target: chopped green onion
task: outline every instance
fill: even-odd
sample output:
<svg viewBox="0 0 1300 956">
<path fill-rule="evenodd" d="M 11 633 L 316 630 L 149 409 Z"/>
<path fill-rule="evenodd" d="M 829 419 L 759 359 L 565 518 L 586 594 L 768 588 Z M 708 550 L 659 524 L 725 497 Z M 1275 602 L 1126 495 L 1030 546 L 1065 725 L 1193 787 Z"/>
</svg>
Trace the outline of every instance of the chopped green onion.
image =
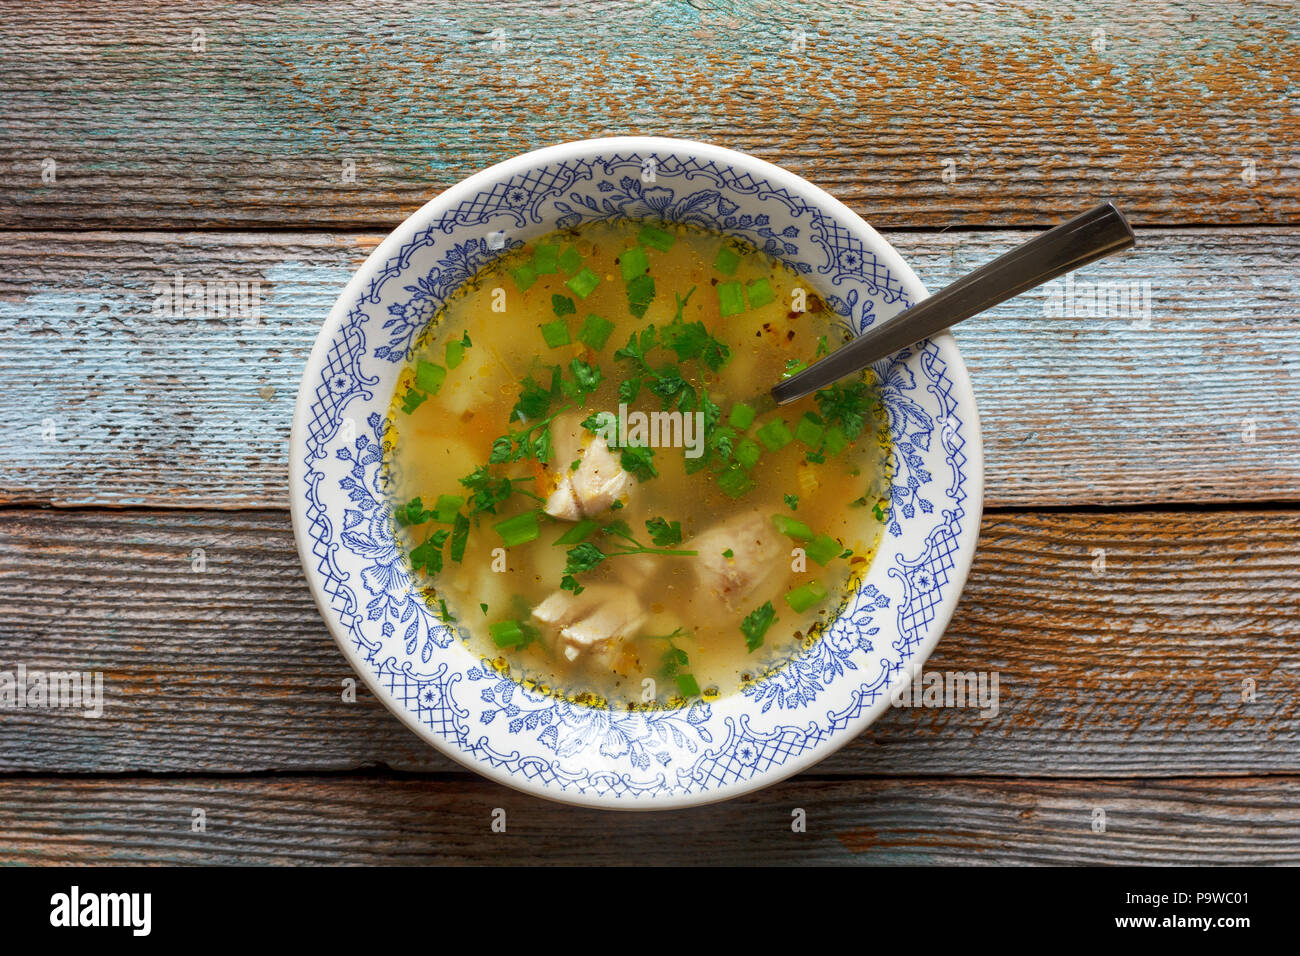
<svg viewBox="0 0 1300 956">
<path fill-rule="evenodd" d="M 786 593 L 784 597 L 787 604 L 797 613 L 803 613 L 826 598 L 828 594 L 826 587 L 817 581 L 812 581 Z"/>
<path fill-rule="evenodd" d="M 796 425 L 794 433 L 795 438 L 807 446 L 814 449 L 819 446 L 826 431 L 826 426 L 822 424 L 819 417 L 810 412 L 804 414 Z"/>
<path fill-rule="evenodd" d="M 516 285 L 521 292 L 526 291 L 536 280 L 537 276 L 537 272 L 531 264 L 526 263 L 511 271 L 512 278 L 514 279 Z"/>
<path fill-rule="evenodd" d="M 561 537 L 557 538 L 553 544 L 558 545 L 572 545 L 580 543 L 599 527 L 598 522 L 590 519 L 585 519 L 571 526 Z"/>
<path fill-rule="evenodd" d="M 825 452 L 832 456 L 837 455 L 849 446 L 849 439 L 841 427 L 837 425 L 831 425 L 826 429 L 825 438 Z"/>
<path fill-rule="evenodd" d="M 782 375 L 783 379 L 792 377 L 807 367 L 807 363 L 801 360 L 795 359 L 789 359 L 786 363 Z"/>
<path fill-rule="evenodd" d="M 596 314 L 589 314 L 586 319 L 578 337 L 583 342 L 595 350 L 599 350 L 604 347 L 614 327 L 614 323 Z"/>
<path fill-rule="evenodd" d="M 806 541 L 813 539 L 814 533 L 810 527 L 804 523 L 788 516 L 778 514 L 772 516 L 773 522 L 781 533 L 795 540 Z"/>
<path fill-rule="evenodd" d="M 558 247 L 552 244 L 543 244 L 535 248 L 533 260 L 533 268 L 537 274 L 555 274 L 558 270 Z"/>
<path fill-rule="evenodd" d="M 733 499 L 740 498 L 754 488 L 756 483 L 740 465 L 733 463 L 717 477 L 717 487 Z"/>
<path fill-rule="evenodd" d="M 529 643 L 536 632 L 532 625 L 522 621 L 512 620 L 506 620 L 493 623 L 489 625 L 489 633 L 498 647 L 515 647 Z"/>
<path fill-rule="evenodd" d="M 600 282 L 600 278 L 588 268 L 584 268 L 565 283 L 568 288 L 581 298 L 587 298 Z"/>
<path fill-rule="evenodd" d="M 682 694 L 687 697 L 700 696 L 701 691 L 697 681 L 694 675 L 678 673 L 675 678 L 678 687 Z"/>
<path fill-rule="evenodd" d="M 637 238 L 643 244 L 654 248 L 660 251 L 668 251 L 674 244 L 675 238 L 672 234 L 647 223 L 640 231 Z"/>
<path fill-rule="evenodd" d="M 415 382 L 417 387 L 429 394 L 437 394 L 447 374 L 446 368 L 420 359 L 417 363 Z"/>
<path fill-rule="evenodd" d="M 757 308 L 770 303 L 776 298 L 767 278 L 761 277 L 747 284 L 746 290 L 750 308 Z"/>
<path fill-rule="evenodd" d="M 454 369 L 462 363 L 465 353 L 465 346 L 461 340 L 453 340 L 446 344 L 445 356 L 446 366 L 449 369 Z"/>
<path fill-rule="evenodd" d="M 805 545 L 805 554 L 820 565 L 825 566 L 840 554 L 841 546 L 835 539 L 826 534 L 820 534 Z"/>
<path fill-rule="evenodd" d="M 768 422 L 758 429 L 757 436 L 762 443 L 771 451 L 776 451 L 787 445 L 793 440 L 793 436 L 784 421 L 778 418 Z"/>
<path fill-rule="evenodd" d="M 752 470 L 758 462 L 761 452 L 758 444 L 749 438 L 744 438 L 735 448 L 735 458 L 746 470 Z"/>
<path fill-rule="evenodd" d="M 433 510 L 434 520 L 440 523 L 449 524 L 453 522 L 457 513 L 466 500 L 461 496 L 441 494 L 438 498 Z"/>
<path fill-rule="evenodd" d="M 554 348 L 570 344 L 572 340 L 566 321 L 561 318 L 550 322 L 544 323 L 539 326 L 543 337 L 546 343 L 550 348 Z"/>
<path fill-rule="evenodd" d="M 570 274 L 574 273 L 582 266 L 583 260 L 581 255 L 574 246 L 569 246 L 562 255 L 558 258 L 558 265 L 565 273 Z"/>
<path fill-rule="evenodd" d="M 751 425 L 755 417 L 756 413 L 754 408 L 742 402 L 738 402 L 732 407 L 729 419 L 730 425 L 738 430 L 743 431 Z"/>
<path fill-rule="evenodd" d="M 720 315 L 724 317 L 741 313 L 744 309 L 744 303 L 742 285 L 739 281 L 721 283 L 716 287 L 719 301 Z"/>
<path fill-rule="evenodd" d="M 644 249 L 639 246 L 635 246 L 626 250 L 619 256 L 621 273 L 625 282 L 629 282 L 635 278 L 646 273 L 649 267 L 649 261 Z"/>
<path fill-rule="evenodd" d="M 723 274 L 729 276 L 734 273 L 740 261 L 740 256 L 732 249 L 724 244 L 720 249 L 714 263 L 714 268 Z"/>
<path fill-rule="evenodd" d="M 535 540 L 540 536 L 540 528 L 537 511 L 529 511 L 494 524 L 494 528 L 501 537 L 507 547 L 512 547 Z"/>
</svg>

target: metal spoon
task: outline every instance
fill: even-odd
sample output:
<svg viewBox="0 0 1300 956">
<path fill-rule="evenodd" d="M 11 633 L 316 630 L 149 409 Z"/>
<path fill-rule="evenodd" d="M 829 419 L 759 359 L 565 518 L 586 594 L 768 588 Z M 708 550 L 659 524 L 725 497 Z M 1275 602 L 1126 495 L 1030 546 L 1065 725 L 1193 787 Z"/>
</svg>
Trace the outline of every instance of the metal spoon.
<svg viewBox="0 0 1300 956">
<path fill-rule="evenodd" d="M 770 389 L 777 406 L 787 404 L 860 370 L 877 361 L 1028 290 L 1099 259 L 1134 246 L 1134 233 L 1122 213 L 1108 201 L 1018 246 L 887 321 L 872 327 L 846 345 Z"/>
</svg>

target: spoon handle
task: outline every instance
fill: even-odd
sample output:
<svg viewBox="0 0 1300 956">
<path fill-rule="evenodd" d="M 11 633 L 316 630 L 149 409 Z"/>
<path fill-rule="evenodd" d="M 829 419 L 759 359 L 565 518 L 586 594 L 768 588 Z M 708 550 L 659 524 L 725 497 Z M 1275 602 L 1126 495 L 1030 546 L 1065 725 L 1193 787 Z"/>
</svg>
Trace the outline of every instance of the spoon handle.
<svg viewBox="0 0 1300 956">
<path fill-rule="evenodd" d="M 872 327 L 841 348 L 770 389 L 777 405 L 784 405 L 858 371 L 876 361 L 988 309 L 1027 290 L 1104 257 L 1133 246 L 1135 235 L 1122 213 L 1108 201 L 1020 245 L 889 320 Z"/>
</svg>

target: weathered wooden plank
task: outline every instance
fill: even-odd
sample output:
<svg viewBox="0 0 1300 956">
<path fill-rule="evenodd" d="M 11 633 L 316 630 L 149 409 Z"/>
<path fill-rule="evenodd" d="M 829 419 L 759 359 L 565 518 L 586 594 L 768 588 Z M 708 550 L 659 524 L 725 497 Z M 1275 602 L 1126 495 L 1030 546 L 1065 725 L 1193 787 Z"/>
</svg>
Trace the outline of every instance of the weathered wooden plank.
<svg viewBox="0 0 1300 956">
<path fill-rule="evenodd" d="M 198 0 L 177 7 L 138 1 L 105 8 L 54 0 L 9 10 L 1 39 L 0 224 L 9 226 L 389 226 L 465 175 L 532 147 L 593 136 L 648 132 L 717 142 L 778 162 L 831 190 L 879 225 L 1043 224 L 1110 195 L 1142 223 L 1294 223 L 1300 210 L 1300 171 L 1296 165 L 1298 25 L 1291 3 L 1072 1 L 1054 4 L 928 3 L 904 11 L 881 0 L 805 0 L 746 4 L 515 2 L 424 5 L 389 2 L 308 2 L 284 8 Z"/>
<path fill-rule="evenodd" d="M 1117 777 L 1294 773 L 1300 772 L 1300 669 L 1295 656 L 1300 616 L 1300 512 L 993 514 L 985 517 L 977 560 L 955 619 L 929 666 L 940 672 L 992 671 L 998 673 L 998 713 L 982 716 L 975 708 L 897 709 L 815 771 L 818 775 L 1007 775 Z M 300 575 L 287 517 L 281 513 L 4 511 L 0 511 L 0 669 L 102 670 L 107 704 L 100 719 L 54 710 L 14 710 L 0 714 L 0 771 L 60 773 L 346 770 L 381 765 L 412 771 L 448 771 L 455 766 L 422 744 L 363 691 L 354 705 L 342 702 L 341 681 L 352 672 L 327 635 Z M 194 571 L 195 548 L 203 548 L 204 572 Z"/>
<path fill-rule="evenodd" d="M 804 776 L 735 801 L 687 810 L 648 814 L 619 814 L 560 806 L 462 775 L 421 780 L 362 777 L 0 779 L 0 864 L 511 864 L 554 865 L 593 863 L 624 865 L 721 864 L 1216 864 L 1300 862 L 1300 781 L 1293 777 L 1142 781 L 830 780 Z M 806 832 L 792 832 L 795 810 L 805 811 Z M 493 811 L 504 811 L 505 832 L 492 832 Z M 203 831 L 195 832 L 196 811 L 203 811 Z"/>
<path fill-rule="evenodd" d="M 378 240 L 374 235 L 314 234 L 17 233 L 0 236 L 0 413 L 9 426 L 0 431 L 0 503 L 209 507 L 284 507 L 287 439 L 299 376 L 317 330 L 349 276 Z M 1143 230 L 1136 252 L 1081 271 L 1077 281 L 1129 284 L 1150 296 L 1150 325 L 1124 317 L 1095 318 L 1079 295 L 1061 318 L 1050 315 L 1051 290 L 1037 290 L 961 326 L 956 333 L 972 372 L 983 418 L 989 506 L 1295 500 L 1300 493 L 1300 328 L 1295 270 L 1300 232 L 1279 229 L 1243 230 Z M 890 237 L 934 289 L 1023 240 L 1025 232 L 903 233 Z M 172 283 L 177 272 L 193 281 L 228 277 L 257 285 L 262 316 L 251 328 L 242 317 L 166 314 L 155 309 L 154 283 Z"/>
</svg>

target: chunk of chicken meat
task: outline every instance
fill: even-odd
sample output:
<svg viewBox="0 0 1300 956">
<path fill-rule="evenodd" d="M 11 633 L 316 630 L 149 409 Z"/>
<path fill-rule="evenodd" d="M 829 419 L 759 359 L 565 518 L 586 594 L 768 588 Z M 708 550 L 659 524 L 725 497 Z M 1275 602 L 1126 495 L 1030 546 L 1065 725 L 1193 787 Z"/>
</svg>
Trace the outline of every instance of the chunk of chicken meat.
<svg viewBox="0 0 1300 956">
<path fill-rule="evenodd" d="M 754 511 L 749 513 L 735 516 L 695 536 L 685 547 L 698 551 L 694 563 L 701 585 L 720 598 L 729 608 L 736 609 L 740 601 L 755 591 L 781 563 L 783 554 L 782 542 L 769 517 L 764 512 Z M 731 558 L 725 555 L 730 550 Z"/>
<path fill-rule="evenodd" d="M 567 660 L 573 661 L 585 653 L 600 653 L 608 650 L 611 643 L 634 634 L 647 617 L 632 589 L 617 585 L 590 585 L 577 595 L 565 590 L 556 591 L 535 607 L 531 615 L 543 625 Z"/>
<path fill-rule="evenodd" d="M 580 420 L 576 415 L 559 416 L 551 425 L 552 457 L 549 468 L 556 483 L 545 504 L 545 511 L 556 518 L 573 521 L 597 515 L 607 510 L 632 488 L 634 477 L 623 470 L 602 437 L 594 436 L 581 427 Z M 581 462 L 576 470 L 571 470 L 570 465 L 575 460 Z"/>
</svg>

